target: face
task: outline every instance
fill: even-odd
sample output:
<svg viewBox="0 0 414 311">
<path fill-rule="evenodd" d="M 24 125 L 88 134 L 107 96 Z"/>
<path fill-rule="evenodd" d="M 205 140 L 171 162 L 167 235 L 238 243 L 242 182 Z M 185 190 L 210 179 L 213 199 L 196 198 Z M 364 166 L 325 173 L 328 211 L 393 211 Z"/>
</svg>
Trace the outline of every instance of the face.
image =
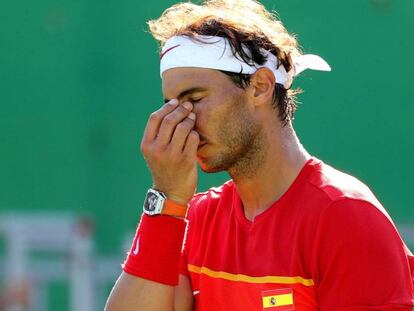
<svg viewBox="0 0 414 311">
<path fill-rule="evenodd" d="M 260 144 L 260 123 L 254 118 L 254 109 L 249 100 L 248 92 L 238 87 L 224 74 L 216 70 L 196 68 L 176 68 L 166 71 L 163 75 L 163 93 L 166 100 L 178 98 L 181 104 L 187 101 L 192 102 L 194 106 L 193 111 L 196 115 L 196 121 L 195 130 L 200 134 L 200 143 L 197 154 L 198 161 L 202 169 L 206 172 L 215 172 L 225 170 L 231 172 L 232 170 L 245 169 Z"/>
</svg>

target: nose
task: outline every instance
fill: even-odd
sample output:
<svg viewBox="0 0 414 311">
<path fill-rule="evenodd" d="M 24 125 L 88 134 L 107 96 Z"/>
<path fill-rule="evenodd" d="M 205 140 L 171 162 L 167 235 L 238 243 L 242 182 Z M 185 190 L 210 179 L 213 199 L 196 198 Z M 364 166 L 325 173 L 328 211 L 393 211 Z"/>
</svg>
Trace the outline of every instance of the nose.
<svg viewBox="0 0 414 311">
<path fill-rule="evenodd" d="M 200 141 L 204 141 L 205 139 L 204 135 L 203 134 L 203 124 L 205 124 L 205 113 L 202 112 L 202 108 L 199 105 L 195 104 L 192 111 L 196 114 L 196 117 L 194 129 L 199 135 L 200 137 Z"/>
<path fill-rule="evenodd" d="M 200 109 L 196 106 L 198 105 L 193 105 L 193 107 L 192 112 L 196 115 L 195 124 L 194 128 L 196 129 L 199 125 L 200 123 L 200 119 L 202 116 L 201 112 L 200 114 Z"/>
</svg>

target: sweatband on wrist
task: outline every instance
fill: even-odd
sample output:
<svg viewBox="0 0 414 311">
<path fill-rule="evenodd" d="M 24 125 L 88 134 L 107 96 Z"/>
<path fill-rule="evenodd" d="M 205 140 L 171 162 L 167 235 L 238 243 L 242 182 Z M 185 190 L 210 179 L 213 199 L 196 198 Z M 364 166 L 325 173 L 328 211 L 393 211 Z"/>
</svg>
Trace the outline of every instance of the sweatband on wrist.
<svg viewBox="0 0 414 311">
<path fill-rule="evenodd" d="M 174 286 L 178 285 L 179 266 L 186 225 L 186 220 L 164 215 L 150 216 L 143 214 L 135 235 L 131 249 L 123 265 L 123 269 L 126 273 L 156 282 L 168 285 Z"/>
</svg>

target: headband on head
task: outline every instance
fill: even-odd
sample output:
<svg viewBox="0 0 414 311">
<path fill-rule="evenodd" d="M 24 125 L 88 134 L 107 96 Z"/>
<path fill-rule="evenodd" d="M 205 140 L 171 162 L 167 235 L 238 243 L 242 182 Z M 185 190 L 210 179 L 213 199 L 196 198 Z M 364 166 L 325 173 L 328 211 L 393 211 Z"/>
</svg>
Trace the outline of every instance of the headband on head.
<svg viewBox="0 0 414 311">
<path fill-rule="evenodd" d="M 288 73 L 275 55 L 264 49 L 260 50 L 267 60 L 262 66 L 255 63 L 248 64 L 239 57 L 234 56 L 230 43 L 226 38 L 214 36 L 206 36 L 198 35 L 194 39 L 188 36 L 175 36 L 166 41 L 160 56 L 160 72 L 161 76 L 166 70 L 181 67 L 193 67 L 213 69 L 244 74 L 253 74 L 260 68 L 265 67 L 271 70 L 275 76 L 276 83 L 281 84 L 287 89 L 290 88 L 294 77 L 304 70 L 309 69 L 323 71 L 330 71 L 331 67 L 321 57 L 311 54 L 302 55 L 293 59 L 294 67 Z M 247 47 L 242 47 L 249 56 L 250 53 Z"/>
</svg>

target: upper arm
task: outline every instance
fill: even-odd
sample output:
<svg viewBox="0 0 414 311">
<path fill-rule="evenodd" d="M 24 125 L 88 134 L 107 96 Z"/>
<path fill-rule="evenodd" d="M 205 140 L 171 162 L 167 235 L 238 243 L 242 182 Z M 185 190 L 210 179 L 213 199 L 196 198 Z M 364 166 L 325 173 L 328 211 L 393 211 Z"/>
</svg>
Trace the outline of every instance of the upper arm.
<svg viewBox="0 0 414 311">
<path fill-rule="evenodd" d="M 169 311 L 173 310 L 174 296 L 174 287 L 145 279 L 129 274 L 123 271 L 116 282 L 111 292 L 105 307 L 105 311 L 122 311 L 145 310 Z"/>
<path fill-rule="evenodd" d="M 179 280 L 179 284 L 175 287 L 170 286 L 155 282 L 131 275 L 125 272 L 122 272 L 110 294 L 105 309 L 107 311 L 155 310 L 176 311 L 191 311 L 193 308 L 193 300 L 190 282 L 187 276 L 180 275 Z"/>
<path fill-rule="evenodd" d="M 324 212 L 320 224 L 317 245 L 315 254 L 316 272 L 321 310 L 369 310 L 373 308 L 384 310 L 405 310 L 412 310 L 413 282 L 411 274 L 408 255 L 405 250 L 404 244 L 392 222 L 379 209 L 367 202 L 355 200 L 344 200 L 334 204 Z"/>
<path fill-rule="evenodd" d="M 190 282 L 189 277 L 182 274 L 180 274 L 179 278 L 179 282 L 178 286 L 175 288 L 174 301 L 174 311 L 189 311 L 193 310 L 193 296 Z"/>
</svg>

